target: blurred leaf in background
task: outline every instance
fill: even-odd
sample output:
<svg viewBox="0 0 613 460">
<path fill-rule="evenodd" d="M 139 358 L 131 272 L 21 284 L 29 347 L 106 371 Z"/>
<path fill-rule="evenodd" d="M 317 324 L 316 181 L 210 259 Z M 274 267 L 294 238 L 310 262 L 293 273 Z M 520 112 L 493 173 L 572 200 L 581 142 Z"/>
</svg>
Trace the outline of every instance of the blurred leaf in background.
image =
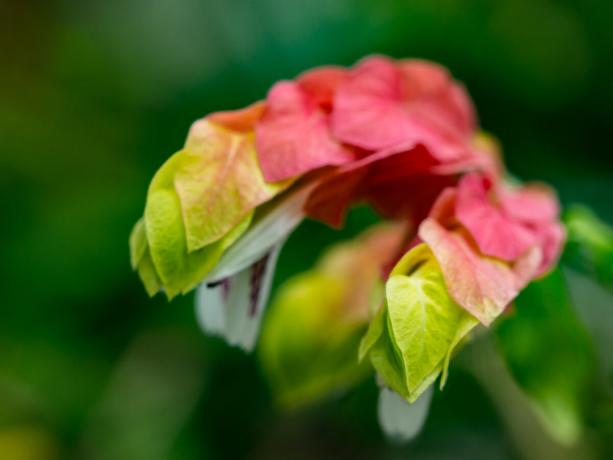
<svg viewBox="0 0 613 460">
<path fill-rule="evenodd" d="M 595 278 L 601 283 L 613 289 L 613 228 L 601 220 L 588 208 L 580 206 L 573 206 L 566 213 L 565 220 L 568 231 L 568 242 L 565 254 L 565 262 Z"/>
<path fill-rule="evenodd" d="M 262 333 L 260 349 L 260 356 L 264 370 L 273 388 L 278 403 L 284 408 L 294 408 L 315 402 L 332 393 L 348 389 L 372 372 L 370 364 L 358 362 L 358 347 L 373 311 L 377 310 L 384 298 L 381 276 L 385 264 L 390 260 L 401 245 L 403 237 L 402 227 L 394 224 L 382 224 L 373 228 L 351 241 L 337 244 L 326 251 L 315 267 L 290 279 L 281 286 L 277 297 L 273 302 Z"/>
<path fill-rule="evenodd" d="M 556 269 L 544 278 L 530 284 L 517 298 L 513 309 L 508 317 L 499 322 L 496 332 L 504 358 L 519 384 L 533 400 L 536 409 L 545 425 L 562 444 L 574 445 L 581 437 L 585 423 L 585 410 L 590 388 L 590 380 L 594 364 L 593 348 L 588 335 L 575 313 L 565 280 L 560 270 Z"/>
</svg>

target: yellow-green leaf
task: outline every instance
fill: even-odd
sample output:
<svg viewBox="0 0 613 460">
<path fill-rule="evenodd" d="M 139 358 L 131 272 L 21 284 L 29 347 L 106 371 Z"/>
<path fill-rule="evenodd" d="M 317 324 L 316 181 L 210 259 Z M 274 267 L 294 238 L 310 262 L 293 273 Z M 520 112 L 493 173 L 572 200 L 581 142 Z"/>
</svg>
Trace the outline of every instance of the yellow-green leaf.
<svg viewBox="0 0 613 460">
<path fill-rule="evenodd" d="M 152 297 L 161 290 L 162 286 L 161 280 L 160 280 L 148 250 L 148 248 L 139 262 L 137 269 L 140 278 L 148 295 Z"/>
<path fill-rule="evenodd" d="M 137 221 L 134 227 L 129 239 L 131 265 L 133 269 L 137 271 L 141 280 L 142 281 L 149 296 L 153 296 L 160 291 L 162 284 L 154 265 L 149 250 L 143 217 Z"/>
<path fill-rule="evenodd" d="M 383 311 L 378 314 L 373 321 L 362 345 L 362 354 L 368 353 L 374 366 L 386 384 L 410 402 L 414 402 L 442 371 L 445 375 L 450 355 L 459 343 L 478 322 L 452 300 L 448 292 L 439 266 L 432 253 L 426 245 L 422 244 L 409 251 L 398 263 L 391 273 L 386 285 L 386 303 Z"/>
<path fill-rule="evenodd" d="M 373 228 L 351 241 L 335 245 L 328 250 L 313 269 L 293 278 L 283 285 L 272 306 L 263 331 L 260 351 L 266 375 L 271 382 L 278 400 L 285 406 L 296 406 L 311 402 L 352 384 L 372 371 L 370 364 L 357 359 L 360 341 L 366 330 L 371 310 L 382 303 L 381 268 L 394 256 L 403 236 L 403 228 L 398 225 L 383 224 Z M 376 342 L 384 326 L 379 322 L 380 327 L 378 331 L 371 327 L 369 336 L 363 340 L 362 349 L 368 349 L 371 343 Z"/>
<path fill-rule="evenodd" d="M 252 211 L 223 238 L 196 251 L 188 251 L 187 242 L 179 198 L 174 188 L 174 179 L 177 168 L 181 167 L 183 160 L 180 154 L 174 154 L 155 175 L 149 189 L 145 211 L 144 224 L 149 250 L 153 264 L 169 299 L 180 293 L 184 293 L 192 289 L 203 280 L 215 265 L 227 247 L 231 245 L 248 227 L 252 216 Z"/>
<path fill-rule="evenodd" d="M 347 316 L 344 302 L 348 294 L 349 285 L 346 279 L 313 270 L 293 278 L 284 285 L 272 305 L 263 329 L 259 351 L 265 373 L 271 384 L 278 403 L 284 407 L 302 406 L 322 398 L 330 393 L 350 386 L 369 372 L 369 366 L 358 362 L 357 355 L 358 344 L 366 326 L 365 321 L 359 322 Z"/>
<path fill-rule="evenodd" d="M 238 131 L 216 124 L 206 118 L 196 122 L 192 127 L 183 150 L 176 155 L 173 180 L 179 199 L 184 223 L 188 251 L 192 252 L 208 245 L 220 239 L 243 220 L 257 206 L 269 200 L 289 185 L 288 181 L 277 183 L 266 183 L 262 175 L 255 150 L 254 135 L 252 131 Z"/>
<path fill-rule="evenodd" d="M 144 225 L 144 221 L 141 217 L 134 226 L 129 239 L 130 255 L 130 260 L 132 268 L 136 269 L 138 265 L 145 253 L 147 246 L 146 234 Z"/>
</svg>

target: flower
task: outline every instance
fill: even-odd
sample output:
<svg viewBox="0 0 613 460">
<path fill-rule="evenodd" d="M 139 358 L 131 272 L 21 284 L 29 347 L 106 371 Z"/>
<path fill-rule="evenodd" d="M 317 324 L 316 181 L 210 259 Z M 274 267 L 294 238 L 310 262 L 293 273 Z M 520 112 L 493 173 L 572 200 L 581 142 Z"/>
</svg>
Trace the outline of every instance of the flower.
<svg viewBox="0 0 613 460">
<path fill-rule="evenodd" d="M 150 295 L 163 290 L 169 298 L 196 288 L 197 318 L 205 332 L 222 336 L 230 343 L 250 351 L 255 345 L 270 292 L 278 255 L 290 234 L 307 215 L 339 228 L 350 205 L 365 201 L 385 219 L 399 221 L 391 239 L 363 238 L 326 258 L 311 273 L 289 288 L 278 312 L 271 316 L 273 335 L 286 343 L 299 334 L 285 328 L 285 319 L 303 316 L 315 323 L 297 325 L 305 340 L 323 340 L 322 331 L 335 331 L 334 320 L 349 328 L 345 338 L 354 344 L 369 323 L 359 349 L 360 359 L 368 358 L 384 386 L 380 407 L 394 406 L 397 394 L 411 404 L 421 400 L 421 406 L 398 406 L 400 413 L 381 410 L 381 422 L 391 432 L 412 430 L 398 414 L 417 414 L 422 421 L 430 397 L 424 394 L 439 375 L 443 386 L 451 356 L 478 324 L 490 325 L 529 282 L 547 272 L 557 261 L 564 238 L 555 195 L 543 185 L 517 185 L 508 181 L 496 141 L 479 131 L 477 117 L 467 92 L 445 69 L 430 62 L 372 56 L 352 68 L 322 67 L 306 72 L 294 80 L 277 82 L 264 100 L 241 110 L 215 113 L 193 123 L 183 149 L 171 156 L 154 176 L 148 191 L 144 215 L 137 223 L 130 238 L 131 260 Z M 276 364 L 291 356 L 282 343 L 263 341 Z M 310 376 L 305 374 L 304 387 L 297 383 L 299 398 L 311 399 Z M 332 286 L 309 311 L 294 311 L 309 308 L 320 286 Z M 342 361 L 351 376 L 362 365 Z M 335 342 L 330 350 L 347 350 Z M 375 288 L 384 284 L 384 295 Z M 324 386 L 336 387 L 336 379 Z M 300 295 L 307 291 L 308 303 Z"/>
</svg>

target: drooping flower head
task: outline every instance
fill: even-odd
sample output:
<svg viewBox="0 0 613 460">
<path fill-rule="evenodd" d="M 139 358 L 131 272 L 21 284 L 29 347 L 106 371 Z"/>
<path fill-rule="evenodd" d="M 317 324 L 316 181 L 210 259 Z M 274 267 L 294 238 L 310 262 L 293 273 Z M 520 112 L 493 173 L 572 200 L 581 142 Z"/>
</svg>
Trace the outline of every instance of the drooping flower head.
<svg viewBox="0 0 613 460">
<path fill-rule="evenodd" d="M 556 263 L 564 237 L 555 196 L 546 186 L 512 184 L 507 178 L 496 143 L 479 131 L 476 114 L 466 90 L 439 65 L 419 60 L 395 61 L 379 55 L 365 59 L 352 68 L 322 67 L 273 85 L 265 100 L 238 111 L 215 113 L 193 123 L 183 148 L 164 163 L 150 184 L 143 218 L 136 225 L 130 240 L 132 263 L 151 295 L 163 290 L 169 298 L 197 287 L 197 314 L 204 331 L 224 336 L 229 342 L 249 350 L 254 346 L 267 301 L 278 253 L 293 229 L 307 216 L 339 228 L 350 205 L 363 202 L 373 207 L 382 218 L 400 222 L 404 234 L 394 251 L 385 250 L 386 263 L 367 250 L 359 257 L 359 264 L 372 264 L 371 270 L 356 270 L 356 280 L 368 272 L 368 281 L 352 289 L 352 304 L 367 305 L 374 272 L 385 285 L 385 295 L 362 341 L 360 356 L 369 359 L 384 385 L 414 403 L 440 373 L 444 379 L 451 354 L 476 324 L 488 325 L 498 317 L 529 281 L 543 274 Z M 340 258 L 325 270 L 345 273 L 350 266 L 338 265 Z"/>
</svg>

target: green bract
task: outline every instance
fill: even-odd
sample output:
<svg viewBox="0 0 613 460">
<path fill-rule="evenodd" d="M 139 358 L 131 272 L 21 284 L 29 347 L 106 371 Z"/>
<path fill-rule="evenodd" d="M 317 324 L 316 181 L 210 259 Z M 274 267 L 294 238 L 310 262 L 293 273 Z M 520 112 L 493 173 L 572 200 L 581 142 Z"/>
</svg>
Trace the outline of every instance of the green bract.
<svg viewBox="0 0 613 460">
<path fill-rule="evenodd" d="M 426 244 L 421 244 L 406 254 L 394 268 L 386 284 L 386 301 L 373 320 L 360 346 L 360 358 L 368 356 L 385 384 L 411 402 L 416 401 L 426 388 L 443 372 L 443 385 L 450 356 L 462 339 L 477 325 L 478 321 L 453 301 L 448 294 L 439 266 Z"/>
<path fill-rule="evenodd" d="M 219 240 L 248 216 L 256 206 L 269 200 L 289 185 L 288 181 L 277 183 L 266 183 L 259 166 L 255 148 L 253 132 L 234 131 L 203 119 L 193 124 L 183 150 L 179 152 L 173 166 L 173 183 L 180 201 L 180 206 L 184 223 L 187 247 L 190 252 L 200 249 Z"/>
<path fill-rule="evenodd" d="M 358 347 L 367 327 L 370 314 L 383 300 L 383 291 L 381 279 L 381 266 L 392 257 L 402 240 L 402 226 L 382 224 L 374 227 L 354 240 L 334 245 L 325 253 L 312 270 L 293 278 L 283 285 L 273 304 L 263 330 L 260 354 L 264 367 L 278 400 L 282 405 L 295 407 L 317 400 L 333 392 L 347 387 L 373 371 L 369 364 L 358 362 Z"/>
<path fill-rule="evenodd" d="M 161 281 L 154 266 L 148 246 L 143 219 L 140 219 L 135 225 L 130 236 L 130 251 L 131 265 L 133 269 L 138 271 L 139 276 L 144 285 L 148 295 L 153 296 L 161 290 Z"/>
<path fill-rule="evenodd" d="M 136 224 L 130 240 L 133 267 L 137 268 L 148 292 L 151 296 L 163 288 L 169 298 L 192 289 L 198 285 L 214 267 L 226 249 L 231 245 L 248 229 L 256 206 L 268 201 L 287 187 L 289 182 L 270 184 L 266 183 L 259 168 L 252 131 L 233 130 L 203 118 L 193 125 L 184 148 L 168 159 L 157 172 L 150 185 L 143 220 Z"/>
<path fill-rule="evenodd" d="M 226 249 L 248 228 L 252 212 L 241 222 L 222 238 L 195 251 L 188 251 L 185 229 L 182 216 L 180 200 L 174 186 L 175 172 L 183 165 L 184 157 L 180 151 L 171 157 L 160 169 L 154 177 L 149 188 L 144 218 L 144 225 L 148 249 L 152 263 L 168 297 L 171 298 L 180 293 L 184 293 L 194 288 L 214 266 Z M 134 252 L 143 245 L 139 243 Z M 132 240 L 138 241 L 137 237 Z"/>
<path fill-rule="evenodd" d="M 345 305 L 351 286 L 344 277 L 312 270 L 294 278 L 284 285 L 273 303 L 262 332 L 260 355 L 267 377 L 271 383 L 277 400 L 283 407 L 295 407 L 304 405 L 324 397 L 333 391 L 348 387 L 369 373 L 369 366 L 358 363 L 357 351 L 360 340 L 366 329 L 366 318 L 359 319 L 346 310 Z"/>
</svg>

